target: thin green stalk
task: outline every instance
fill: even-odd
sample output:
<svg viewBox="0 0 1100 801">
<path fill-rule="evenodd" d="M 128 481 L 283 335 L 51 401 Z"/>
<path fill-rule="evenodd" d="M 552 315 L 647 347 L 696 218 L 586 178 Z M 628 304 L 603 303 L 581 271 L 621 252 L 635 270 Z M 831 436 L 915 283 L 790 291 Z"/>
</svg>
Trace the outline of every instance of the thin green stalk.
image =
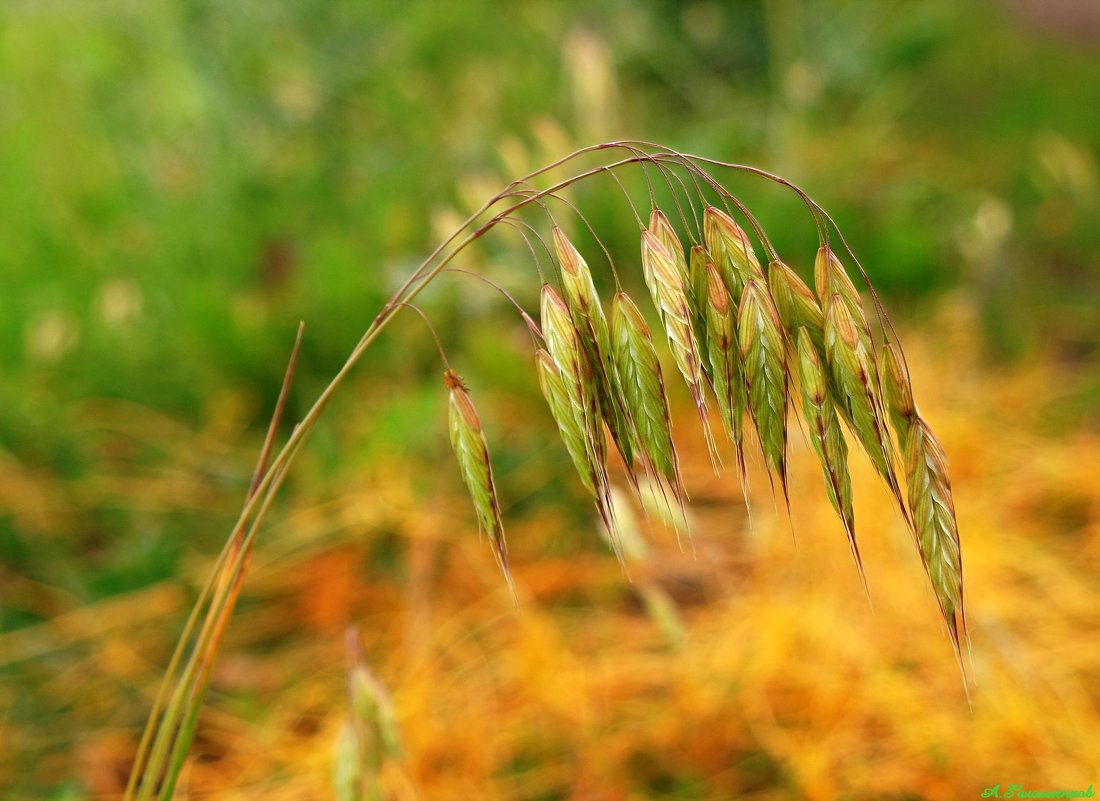
<svg viewBox="0 0 1100 801">
<path fill-rule="evenodd" d="M 148 801 L 154 792 L 156 777 L 165 776 L 160 798 L 170 798 L 189 748 L 216 651 L 219 622 L 227 623 L 236 603 L 234 588 L 239 589 L 253 544 L 286 471 L 333 396 L 373 342 L 401 308 L 415 298 L 467 246 L 505 218 L 539 199 L 601 172 L 628 164 L 653 160 L 648 154 L 637 155 L 581 172 L 535 194 L 522 197 L 472 231 L 467 229 L 496 204 L 513 194 L 512 188 L 524 182 L 515 181 L 480 207 L 426 258 L 376 316 L 345 362 L 301 420 L 258 482 L 253 481 L 253 490 L 240 513 L 231 537 L 223 548 L 187 622 L 160 689 L 138 751 L 124 798 L 128 801 Z M 204 607 L 207 614 L 181 675 L 175 677 Z M 528 176 L 532 178 L 583 154 L 600 150 L 604 146 L 593 146 L 579 150 Z M 172 685 L 177 687 L 165 709 L 164 702 Z M 166 775 L 164 769 L 170 753 L 173 757 Z M 208 668 L 200 677 L 199 669 L 204 660 Z M 239 541 L 239 533 L 247 526 L 247 534 Z M 163 707 L 164 717 L 156 720 Z"/>
</svg>

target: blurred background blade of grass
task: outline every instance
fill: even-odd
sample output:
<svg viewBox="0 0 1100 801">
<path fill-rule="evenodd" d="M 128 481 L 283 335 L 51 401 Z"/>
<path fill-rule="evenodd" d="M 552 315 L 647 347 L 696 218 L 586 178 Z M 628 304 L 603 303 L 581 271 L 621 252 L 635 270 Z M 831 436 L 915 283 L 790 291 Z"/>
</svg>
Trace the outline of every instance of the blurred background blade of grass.
<svg viewBox="0 0 1100 801">
<path fill-rule="evenodd" d="M 493 291 L 449 275 L 422 300 L 485 412 L 524 608 L 512 611 L 456 477 L 435 467 L 448 457 L 438 359 L 419 322 L 397 323 L 338 400 L 295 469 L 221 660 L 185 787 L 206 797 L 328 797 L 333 743 L 347 715 L 342 631 L 358 624 L 368 663 L 392 694 L 406 749 L 384 782 L 394 797 L 451 798 L 969 798 L 1001 780 L 1054 789 L 1100 782 L 1100 599 L 1097 594 L 1100 451 L 1100 225 L 1100 35 L 1091 1 L 796 0 L 579 2 L 214 0 L 9 0 L 0 7 L 0 793 L 11 798 L 83 799 L 117 794 L 157 678 L 196 590 L 238 511 L 298 321 L 308 324 L 288 420 L 299 416 L 400 280 L 463 216 L 510 179 L 579 145 L 632 134 L 792 177 L 832 212 L 905 331 L 919 401 L 944 441 L 955 479 L 974 638 L 974 712 L 968 712 L 929 592 L 887 496 L 854 453 L 857 517 L 876 614 L 871 615 L 803 441 L 794 445 L 796 548 L 758 480 L 752 533 L 732 474 L 712 480 L 679 393 L 679 422 L 698 527 L 693 556 L 660 529 L 629 584 L 600 541 L 538 396 L 524 327 Z M 791 198 L 742 176 L 727 182 L 761 218 L 786 261 L 806 274 L 816 245 L 810 221 Z M 599 181 L 572 191 L 634 287 L 638 288 L 636 230 L 615 185 Z M 460 261 L 497 280 L 533 309 L 539 283 L 518 238 L 503 232 Z M 641 175 L 623 175 L 641 200 Z"/>
</svg>

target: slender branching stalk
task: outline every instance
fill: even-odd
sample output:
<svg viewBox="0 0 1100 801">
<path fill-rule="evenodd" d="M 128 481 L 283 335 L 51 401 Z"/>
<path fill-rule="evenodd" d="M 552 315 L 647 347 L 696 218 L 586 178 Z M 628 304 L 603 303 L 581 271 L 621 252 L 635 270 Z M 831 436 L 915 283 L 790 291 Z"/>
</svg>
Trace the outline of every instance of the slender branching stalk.
<svg viewBox="0 0 1100 801">
<path fill-rule="evenodd" d="M 787 499 L 787 416 L 800 411 L 821 466 L 827 492 L 862 577 L 843 429 L 859 445 L 897 499 L 944 618 L 961 667 L 960 639 L 966 637 L 959 538 L 945 456 L 928 423 L 917 413 L 901 344 L 866 274 L 828 213 L 792 182 L 758 168 L 691 155 L 644 141 L 619 141 L 584 147 L 511 183 L 476 210 L 414 270 L 374 318 L 342 366 L 276 452 L 276 440 L 302 337 L 300 327 L 282 388 L 243 509 L 187 621 L 152 708 L 125 794 L 127 801 L 170 800 L 187 759 L 215 659 L 243 586 L 259 532 L 291 465 L 335 393 L 398 313 L 408 307 L 427 319 L 412 301 L 443 272 L 465 273 L 451 264 L 463 250 L 503 223 L 520 234 L 541 276 L 552 275 L 558 287 L 543 282 L 540 324 L 498 286 L 522 316 L 534 338 L 539 382 L 581 481 L 594 500 L 609 541 L 622 559 L 615 523 L 615 498 L 607 467 L 608 434 L 637 493 L 641 473 L 683 509 L 687 498 L 672 437 L 665 382 L 652 331 L 660 332 L 697 408 L 716 470 L 721 462 L 708 411 L 716 407 L 744 477 L 744 434 L 752 427 L 770 473 Z M 819 238 L 814 291 L 783 263 L 761 224 L 717 176 L 730 171 L 765 179 L 793 191 L 807 207 Z M 641 270 L 654 302 L 657 325 L 652 330 L 620 281 L 620 273 L 594 229 L 563 192 L 574 184 L 608 176 L 623 195 L 640 229 Z M 480 524 L 511 587 L 503 522 L 487 442 L 467 384 L 447 364 L 451 442 Z M 551 212 L 551 203 L 582 219 L 607 262 L 617 289 L 608 315 L 597 292 L 589 264 Z M 859 293 L 831 244 L 833 235 L 866 284 L 884 330 L 871 330 Z M 647 222 L 618 174 L 633 167 L 642 170 L 651 207 Z M 552 227 L 552 245 L 520 214 L 530 209 L 545 212 Z M 658 207 L 656 183 L 668 190 L 669 216 Z M 766 255 L 766 269 L 738 218 L 751 231 Z M 539 248 L 559 269 L 543 272 Z M 597 162 L 569 174 L 570 166 L 583 160 Z"/>
</svg>

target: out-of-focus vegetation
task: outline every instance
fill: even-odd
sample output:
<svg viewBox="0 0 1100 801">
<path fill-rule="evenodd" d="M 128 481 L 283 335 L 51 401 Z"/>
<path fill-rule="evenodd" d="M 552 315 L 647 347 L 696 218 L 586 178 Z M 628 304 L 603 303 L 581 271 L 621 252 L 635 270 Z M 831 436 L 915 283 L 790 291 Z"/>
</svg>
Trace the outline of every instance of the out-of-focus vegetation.
<svg viewBox="0 0 1100 801">
<path fill-rule="evenodd" d="M 448 455 L 434 346 L 416 321 L 397 325 L 371 356 L 297 465 L 221 663 L 189 776 L 193 787 L 242 794 L 324 795 L 334 734 L 344 718 L 342 627 L 358 623 L 371 664 L 393 693 L 407 752 L 394 787 L 416 786 L 423 798 L 729 797 L 965 798 L 1002 780 L 1055 789 L 1100 780 L 1097 637 L 1097 439 L 1100 213 L 1100 61 L 1091 47 L 1041 32 L 990 2 L 606 2 L 306 2 L 302 0 L 72 3 L 11 0 L 0 9 L 0 789 L 11 798 L 85 798 L 117 792 L 155 681 L 195 588 L 236 515 L 298 319 L 308 324 L 290 418 L 309 403 L 392 289 L 459 218 L 512 177 L 585 143 L 634 135 L 699 153 L 761 166 L 794 179 L 832 211 L 894 313 L 914 319 L 905 339 L 922 356 L 916 389 L 953 462 L 975 639 L 975 711 L 969 714 L 918 565 L 881 489 L 865 474 L 859 516 L 876 614 L 871 616 L 816 480 L 796 500 L 797 549 L 762 492 L 748 533 L 733 474 L 712 485 L 701 449 L 691 454 L 700 557 L 680 556 L 670 533 L 655 533 L 652 579 L 680 609 L 682 645 L 670 647 L 595 534 L 566 462 L 538 399 L 523 329 L 491 290 L 452 275 L 424 298 L 453 359 L 470 378 L 490 430 L 524 607 L 510 610 L 457 481 L 434 465 Z M 790 199 L 747 178 L 731 178 L 793 266 L 807 268 L 815 246 L 806 216 Z M 637 251 L 636 230 L 616 188 L 605 181 L 575 195 L 626 266 Z M 533 306 L 538 281 L 523 251 L 503 235 L 468 258 Z"/>
</svg>

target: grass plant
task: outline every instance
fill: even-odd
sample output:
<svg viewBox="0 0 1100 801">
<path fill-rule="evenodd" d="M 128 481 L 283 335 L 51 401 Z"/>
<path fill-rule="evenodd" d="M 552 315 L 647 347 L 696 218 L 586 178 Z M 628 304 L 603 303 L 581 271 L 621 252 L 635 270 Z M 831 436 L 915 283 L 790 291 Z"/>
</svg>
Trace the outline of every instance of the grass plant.
<svg viewBox="0 0 1100 801">
<path fill-rule="evenodd" d="M 339 387 L 392 320 L 440 276 L 463 250 L 505 222 L 519 231 L 539 269 L 561 288 L 543 280 L 540 322 L 523 313 L 535 341 L 536 367 L 543 392 L 582 484 L 591 495 L 616 554 L 624 559 L 617 523 L 617 497 L 609 476 L 608 432 L 635 493 L 648 483 L 686 519 L 687 497 L 672 436 L 664 376 L 651 330 L 607 256 L 615 288 L 609 323 L 587 261 L 556 220 L 551 205 L 559 200 L 587 226 L 587 220 L 562 194 L 575 184 L 636 168 L 644 173 L 650 192 L 647 222 L 624 189 L 624 199 L 639 223 L 642 273 L 672 360 L 691 393 L 715 469 L 723 460 L 709 418 L 714 405 L 734 446 L 743 482 L 746 416 L 772 478 L 789 506 L 787 464 L 789 410 L 799 410 L 822 468 L 826 489 L 860 565 L 842 422 L 898 500 L 939 603 L 961 668 L 961 640 L 966 636 L 958 529 L 944 454 L 928 424 L 917 414 L 901 344 L 868 282 L 882 328 L 872 331 L 861 296 L 833 246 L 839 247 L 865 281 L 867 277 L 829 215 L 800 188 L 761 169 L 693 156 L 646 142 L 614 142 L 583 148 L 508 185 L 476 211 L 412 273 L 370 324 L 344 364 L 276 453 L 275 442 L 302 335 L 292 352 L 282 392 L 242 512 L 187 623 L 152 710 L 125 795 L 128 800 L 171 799 L 192 743 L 214 661 L 243 585 L 262 524 L 294 460 Z M 719 179 L 726 170 L 745 172 L 790 188 L 804 201 L 820 240 L 815 269 L 816 297 L 782 262 L 761 224 Z M 509 573 L 501 506 L 481 422 L 465 382 L 447 364 L 451 442 L 480 525 L 506 578 Z M 552 247 L 522 215 L 544 211 L 552 226 Z M 674 199 L 666 214 L 657 204 L 658 181 Z M 767 256 L 765 272 L 746 227 Z M 556 269 L 543 271 L 543 252 L 556 262 Z"/>
</svg>

